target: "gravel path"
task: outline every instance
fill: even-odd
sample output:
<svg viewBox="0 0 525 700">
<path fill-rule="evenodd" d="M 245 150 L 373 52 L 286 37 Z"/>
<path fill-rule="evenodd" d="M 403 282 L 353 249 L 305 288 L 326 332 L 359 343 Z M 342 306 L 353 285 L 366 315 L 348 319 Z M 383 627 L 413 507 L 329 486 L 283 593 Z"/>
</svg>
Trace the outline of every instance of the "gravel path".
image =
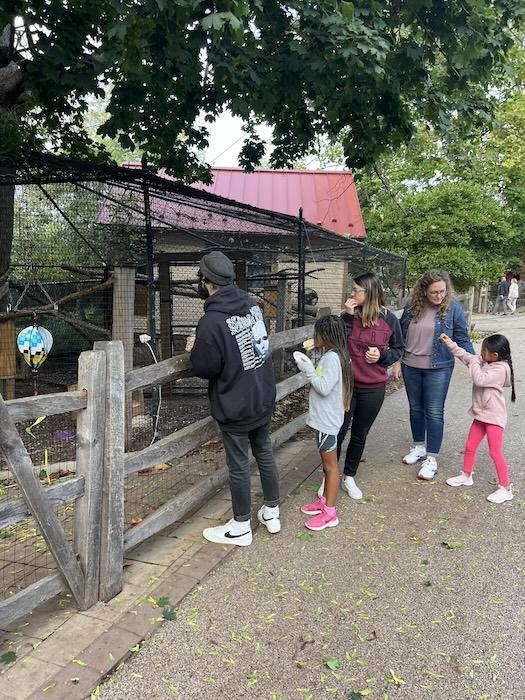
<svg viewBox="0 0 525 700">
<path fill-rule="evenodd" d="M 259 530 L 251 547 L 238 550 L 181 604 L 175 621 L 169 622 L 100 688 L 100 698 L 118 700 L 173 698 L 206 700 L 247 698 L 277 700 L 344 698 L 460 700 L 464 698 L 519 700 L 525 697 L 525 571 L 524 542 L 525 486 L 523 413 L 525 383 L 517 381 L 518 402 L 510 407 L 506 449 L 516 494 L 513 502 L 498 506 L 489 504 L 484 497 L 494 489 L 495 472 L 484 444 L 480 450 L 474 488 L 453 490 L 445 485 L 445 478 L 459 472 L 469 418 L 470 385 L 465 367 L 457 366 L 447 404 L 445 444 L 438 476 L 432 484 L 416 480 L 416 469 L 402 465 L 400 458 L 409 445 L 407 406 L 404 390 L 389 396 L 369 439 L 366 462 L 361 465 L 358 479 L 366 498 L 359 504 L 340 493 L 340 526 L 320 533 L 307 533 L 298 506 L 312 497 L 320 477 L 316 475 L 283 505 L 283 532 L 273 537 Z M 517 378 L 525 377 L 525 318 L 487 318 L 477 321 L 476 329 L 506 332 L 511 342 Z"/>
</svg>

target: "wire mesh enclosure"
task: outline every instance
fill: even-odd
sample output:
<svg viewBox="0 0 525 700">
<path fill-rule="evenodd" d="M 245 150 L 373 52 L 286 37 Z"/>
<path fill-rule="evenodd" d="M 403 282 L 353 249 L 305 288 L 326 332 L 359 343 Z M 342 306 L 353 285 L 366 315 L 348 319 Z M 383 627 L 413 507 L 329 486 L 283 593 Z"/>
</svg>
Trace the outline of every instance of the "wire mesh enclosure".
<svg viewBox="0 0 525 700">
<path fill-rule="evenodd" d="M 0 391 L 5 398 L 77 390 L 77 363 L 80 352 L 92 349 L 95 342 L 116 338 L 123 341 L 127 371 L 183 353 L 186 337 L 195 328 L 204 309 L 196 285 L 200 256 L 217 248 L 234 261 L 236 283 L 257 298 L 271 333 L 303 325 L 324 310 L 338 313 L 347 295 L 350 276 L 373 269 L 382 278 L 389 302 L 397 307 L 405 291 L 405 259 L 326 230 L 303 219 L 242 204 L 149 172 L 138 165 L 121 168 L 33 153 L 14 162 L 0 161 Z M 126 404 L 126 450 L 135 451 L 209 414 L 205 382 L 189 376 L 162 385 L 130 392 Z M 188 485 L 219 468 L 224 460 L 220 442 L 215 438 L 174 463 L 164 464 L 125 477 L 126 522 L 129 527 Z M 72 414 L 62 414 L 19 425 L 20 434 L 42 481 L 52 483 L 75 475 L 76 426 Z M 0 531 L 0 599 L 52 568 L 51 558 L 30 520 Z M 54 342 L 43 363 L 31 368 L 17 350 L 17 337 L 24 328 L 47 328 Z M 6 466 L 0 458 L 0 502 L 17 497 L 17 490 Z M 274 353 L 275 370 L 280 379 L 295 371 L 290 359 L 291 350 Z M 59 515 L 69 533 L 73 505 Z M 23 559 L 24 572 L 16 571 Z M 304 404 L 304 390 L 297 395 Z"/>
</svg>

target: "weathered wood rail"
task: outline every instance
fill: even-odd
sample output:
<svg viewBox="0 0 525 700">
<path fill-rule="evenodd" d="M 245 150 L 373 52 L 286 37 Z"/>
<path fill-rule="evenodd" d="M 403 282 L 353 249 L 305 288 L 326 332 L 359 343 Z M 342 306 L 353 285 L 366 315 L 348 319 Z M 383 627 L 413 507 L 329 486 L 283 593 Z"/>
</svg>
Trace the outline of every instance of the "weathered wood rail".
<svg viewBox="0 0 525 700">
<path fill-rule="evenodd" d="M 126 423 L 126 405 L 130 392 L 173 380 L 191 373 L 189 355 L 185 354 L 142 368 L 125 371 L 124 351 L 121 341 L 96 342 L 93 351 L 82 353 L 79 359 L 78 391 L 66 392 L 6 401 L 0 395 L 0 448 L 17 483 L 22 498 L 0 503 L 0 528 L 14 525 L 30 515 L 34 517 L 58 567 L 56 571 L 0 603 L 0 630 L 62 591 L 71 591 L 79 609 L 86 609 L 99 600 L 108 600 L 121 591 L 124 553 L 194 510 L 228 480 L 228 469 L 224 467 L 170 499 L 136 526 L 124 532 L 124 484 L 125 476 L 183 456 L 202 445 L 219 431 L 211 416 L 175 432 L 140 451 L 125 453 Z M 16 423 L 34 419 L 42 415 L 54 415 L 74 411 L 77 422 L 76 476 L 50 486 L 43 486 L 16 428 Z M 272 351 L 296 345 L 311 336 L 313 327 L 310 325 L 274 334 L 271 338 Z M 306 412 L 275 431 L 271 437 L 273 446 L 281 445 L 306 424 Z M 54 508 L 74 503 L 73 543 L 69 543 Z M 282 399 L 306 384 L 303 375 L 297 374 L 277 384 L 277 401 Z"/>
</svg>

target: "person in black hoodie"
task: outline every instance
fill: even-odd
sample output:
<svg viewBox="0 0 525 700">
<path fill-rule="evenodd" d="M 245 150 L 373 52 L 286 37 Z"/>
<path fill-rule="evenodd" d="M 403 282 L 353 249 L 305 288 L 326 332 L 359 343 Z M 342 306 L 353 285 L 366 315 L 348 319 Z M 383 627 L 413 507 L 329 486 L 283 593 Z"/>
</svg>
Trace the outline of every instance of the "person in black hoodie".
<svg viewBox="0 0 525 700">
<path fill-rule="evenodd" d="M 191 362 L 194 375 L 209 380 L 208 391 L 211 413 L 217 422 L 221 431 L 229 470 L 233 517 L 226 525 L 204 529 L 203 536 L 211 542 L 246 546 L 252 543 L 251 519 L 251 481 L 249 455 L 250 446 L 258 465 L 264 497 L 264 504 L 257 514 L 258 520 L 272 533 L 280 532 L 278 472 L 270 441 L 270 423 L 275 403 L 276 389 L 268 335 L 260 308 L 253 298 L 233 284 L 233 264 L 222 252 L 214 251 L 204 255 L 200 262 L 199 277 L 199 294 L 205 299 L 203 316 L 198 323 L 195 336 L 187 339 L 186 349 L 191 351 Z"/>
</svg>

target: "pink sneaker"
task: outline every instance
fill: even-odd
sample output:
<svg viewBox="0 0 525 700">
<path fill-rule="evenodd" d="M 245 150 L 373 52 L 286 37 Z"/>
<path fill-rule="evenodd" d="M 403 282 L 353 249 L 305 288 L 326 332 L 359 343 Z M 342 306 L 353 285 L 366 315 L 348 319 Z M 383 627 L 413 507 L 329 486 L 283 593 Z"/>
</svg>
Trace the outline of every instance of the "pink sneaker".
<svg viewBox="0 0 525 700">
<path fill-rule="evenodd" d="M 323 510 L 326 502 L 324 496 L 322 496 L 312 503 L 307 504 L 303 505 L 300 509 L 304 514 L 311 515 L 315 515 L 320 514 Z"/>
<path fill-rule="evenodd" d="M 488 501 L 496 504 L 500 504 L 513 499 L 512 485 L 511 483 L 508 487 L 504 487 L 498 484 L 498 489 L 494 492 L 487 496 Z"/>
<path fill-rule="evenodd" d="M 451 477 L 446 480 L 447 485 L 454 487 L 467 486 L 473 486 L 473 480 L 472 473 L 468 474 L 461 472 L 457 477 Z"/>
<path fill-rule="evenodd" d="M 324 529 L 328 527 L 336 527 L 339 523 L 335 509 L 333 514 L 329 514 L 324 507 L 321 513 L 310 519 L 305 522 L 305 526 L 310 530 L 319 531 Z"/>
</svg>

